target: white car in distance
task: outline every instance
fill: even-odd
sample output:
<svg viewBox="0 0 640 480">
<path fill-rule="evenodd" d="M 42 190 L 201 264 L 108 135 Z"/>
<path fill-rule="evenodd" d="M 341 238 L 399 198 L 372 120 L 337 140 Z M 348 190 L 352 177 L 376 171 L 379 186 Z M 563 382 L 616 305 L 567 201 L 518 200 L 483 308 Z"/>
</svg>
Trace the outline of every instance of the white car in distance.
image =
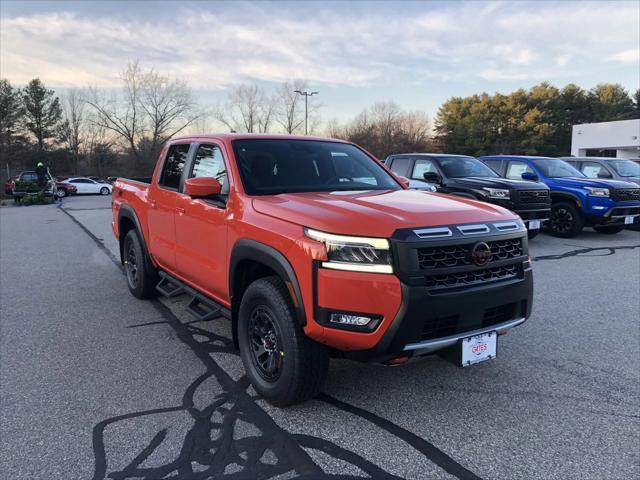
<svg viewBox="0 0 640 480">
<path fill-rule="evenodd" d="M 107 195 L 111 194 L 112 190 L 112 185 L 105 183 L 98 182 L 88 178 L 84 177 L 72 177 L 64 180 L 65 183 L 69 183 L 74 185 L 77 189 L 76 194 L 96 194 Z"/>
</svg>

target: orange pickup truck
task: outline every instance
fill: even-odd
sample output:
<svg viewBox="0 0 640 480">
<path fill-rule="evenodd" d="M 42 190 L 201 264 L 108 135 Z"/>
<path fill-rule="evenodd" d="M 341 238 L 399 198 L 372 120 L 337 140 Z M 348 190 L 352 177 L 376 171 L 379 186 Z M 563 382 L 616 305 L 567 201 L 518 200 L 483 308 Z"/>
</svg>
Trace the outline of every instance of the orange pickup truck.
<svg viewBox="0 0 640 480">
<path fill-rule="evenodd" d="M 222 134 L 177 138 L 165 145 L 151 179 L 117 179 L 113 192 L 113 230 L 118 242 L 129 288 L 135 297 L 190 295 L 189 311 L 202 321 L 226 316 L 232 323 L 233 338 L 253 387 L 274 405 L 283 406 L 309 399 L 319 392 L 326 377 L 331 356 L 395 365 L 436 352 L 464 367 L 496 357 L 498 336 L 525 321 L 531 310 L 533 284 L 526 230 L 518 216 L 501 207 L 468 199 L 407 189 L 406 179 L 396 176 L 363 149 L 344 141 L 307 137 L 237 134 Z"/>
</svg>

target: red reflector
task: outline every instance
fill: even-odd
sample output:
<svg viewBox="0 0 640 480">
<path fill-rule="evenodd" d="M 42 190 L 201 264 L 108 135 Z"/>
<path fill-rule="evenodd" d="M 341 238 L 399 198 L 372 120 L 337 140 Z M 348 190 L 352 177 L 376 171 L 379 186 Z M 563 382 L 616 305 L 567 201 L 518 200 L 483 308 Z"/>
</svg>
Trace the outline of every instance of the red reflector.
<svg viewBox="0 0 640 480">
<path fill-rule="evenodd" d="M 507 334 L 508 332 L 509 331 L 504 331 L 500 333 L 499 332 L 499 336 L 503 336 Z"/>
<path fill-rule="evenodd" d="M 385 363 L 388 365 L 400 365 L 408 362 L 409 358 L 408 356 L 403 356 L 401 357 L 397 357 L 390 360 Z"/>
</svg>

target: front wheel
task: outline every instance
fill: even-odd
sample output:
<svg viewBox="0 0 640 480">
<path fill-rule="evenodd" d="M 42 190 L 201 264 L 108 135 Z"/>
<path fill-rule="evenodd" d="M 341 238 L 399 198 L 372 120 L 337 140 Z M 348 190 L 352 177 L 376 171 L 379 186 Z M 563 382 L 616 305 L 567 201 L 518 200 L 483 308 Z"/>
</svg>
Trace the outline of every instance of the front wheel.
<svg viewBox="0 0 640 480">
<path fill-rule="evenodd" d="M 155 287 L 159 281 L 157 272 L 147 260 L 140 238 L 136 230 L 130 230 L 125 237 L 124 241 L 123 250 L 124 263 L 127 282 L 130 292 L 136 297 L 141 299 L 154 297 L 156 293 Z"/>
<path fill-rule="evenodd" d="M 283 407 L 310 399 L 319 393 L 326 378 L 329 365 L 329 352 L 326 347 L 309 339 L 297 321 L 289 292 L 284 283 L 278 276 L 260 278 L 249 286 L 242 298 L 238 318 L 238 336 L 241 356 L 247 375 L 255 390 L 273 405 Z"/>
<path fill-rule="evenodd" d="M 546 224 L 552 234 L 557 237 L 566 238 L 574 237 L 580 233 L 584 227 L 584 223 L 581 212 L 575 204 L 567 202 L 557 202 L 552 205 L 550 219 Z"/>
<path fill-rule="evenodd" d="M 608 234 L 616 234 L 622 231 L 625 227 L 624 225 L 615 225 L 613 226 L 593 226 L 594 230 L 599 233 Z"/>
<path fill-rule="evenodd" d="M 100 190 L 100 194 L 104 196 L 105 195 L 109 195 L 110 191 L 109 192 L 109 188 L 105 187 L 102 187 Z"/>
<path fill-rule="evenodd" d="M 57 189 L 56 194 L 57 197 L 59 198 L 63 198 L 67 196 L 67 192 L 65 189 L 59 188 L 61 189 Z"/>
</svg>

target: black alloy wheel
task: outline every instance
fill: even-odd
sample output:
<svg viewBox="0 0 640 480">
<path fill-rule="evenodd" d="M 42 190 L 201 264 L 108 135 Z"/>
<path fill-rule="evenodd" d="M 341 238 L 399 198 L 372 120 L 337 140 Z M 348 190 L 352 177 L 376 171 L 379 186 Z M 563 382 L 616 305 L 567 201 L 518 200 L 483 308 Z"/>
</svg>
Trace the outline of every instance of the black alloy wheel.
<svg viewBox="0 0 640 480">
<path fill-rule="evenodd" d="M 248 322 L 248 333 L 250 341 L 251 353 L 254 362 L 258 372 L 265 381 L 272 382 L 276 381 L 280 376 L 284 363 L 284 355 L 278 330 L 273 318 L 273 315 L 266 306 L 260 305 L 253 309 Z"/>
<path fill-rule="evenodd" d="M 125 245 L 125 268 L 128 282 L 131 289 L 136 289 L 138 285 L 139 281 L 139 276 L 137 252 L 136 246 L 133 240 L 127 237 Z"/>
<path fill-rule="evenodd" d="M 578 235 L 582 230 L 584 225 L 584 221 L 580 212 L 575 204 L 563 201 L 552 204 L 550 218 L 547 223 L 549 229 L 553 235 L 564 238 L 569 238 Z"/>
</svg>

